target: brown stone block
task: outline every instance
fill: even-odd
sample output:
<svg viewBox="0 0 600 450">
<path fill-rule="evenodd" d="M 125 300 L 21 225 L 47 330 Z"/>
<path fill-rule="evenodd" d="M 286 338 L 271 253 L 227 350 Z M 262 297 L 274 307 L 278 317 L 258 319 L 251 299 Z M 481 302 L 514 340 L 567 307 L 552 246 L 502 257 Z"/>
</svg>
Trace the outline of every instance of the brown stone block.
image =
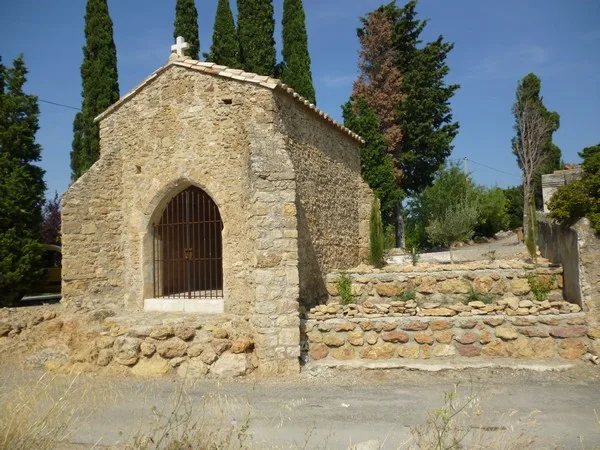
<svg viewBox="0 0 600 450">
<path fill-rule="evenodd" d="M 449 317 L 454 316 L 458 313 L 452 309 L 443 307 L 439 308 L 422 309 L 421 313 L 424 316 L 434 316 Z"/>
<path fill-rule="evenodd" d="M 398 325 L 398 323 L 393 322 L 391 323 L 386 323 L 383 327 L 383 331 L 392 331 L 396 329 Z"/>
<path fill-rule="evenodd" d="M 600 328 L 589 328 L 587 334 L 590 339 L 600 340 Z"/>
<path fill-rule="evenodd" d="M 230 348 L 232 343 L 229 339 L 214 339 L 211 343 L 212 346 L 215 352 L 219 355 L 220 355 L 226 351 Z"/>
<path fill-rule="evenodd" d="M 538 319 L 539 323 L 540 323 L 551 326 L 558 326 L 559 324 L 559 319 L 553 318 L 547 318 L 541 317 L 543 318 Z"/>
<path fill-rule="evenodd" d="M 447 329 L 452 328 L 452 324 L 450 321 L 446 320 L 435 320 L 430 322 L 430 326 L 431 330 L 436 331 L 446 330 Z"/>
<path fill-rule="evenodd" d="M 587 344 L 583 340 L 579 339 L 572 338 L 568 338 L 561 341 L 558 347 L 558 352 L 561 357 L 567 359 L 571 360 L 579 358 L 587 352 L 588 348 Z"/>
<path fill-rule="evenodd" d="M 393 297 L 402 293 L 402 289 L 396 282 L 392 282 L 383 283 L 379 283 L 375 286 L 375 290 L 380 296 L 387 297 Z"/>
<path fill-rule="evenodd" d="M 476 333 L 471 331 L 467 331 L 456 337 L 455 338 L 456 341 L 462 344 L 470 344 L 474 343 L 479 340 L 479 335 Z"/>
<path fill-rule="evenodd" d="M 406 331 L 419 331 L 426 330 L 429 326 L 430 325 L 426 322 L 422 321 L 412 321 L 408 323 L 401 326 L 401 330 L 402 329 Z"/>
<path fill-rule="evenodd" d="M 493 340 L 493 337 L 491 333 L 487 330 L 483 330 L 481 333 L 479 341 L 482 344 L 487 344 Z"/>
<path fill-rule="evenodd" d="M 405 344 L 397 346 L 397 353 L 396 351 L 397 356 L 401 358 L 412 359 L 419 359 L 420 346 L 416 344 Z"/>
<path fill-rule="evenodd" d="M 363 321 L 360 325 L 363 330 L 366 331 L 374 331 L 379 332 L 383 329 L 383 324 L 380 322 L 367 321 Z"/>
<path fill-rule="evenodd" d="M 331 356 L 336 359 L 341 360 L 347 360 L 354 359 L 355 357 L 355 352 L 354 348 L 350 345 L 347 344 L 343 346 L 331 351 Z"/>
<path fill-rule="evenodd" d="M 309 341 L 309 342 L 318 343 L 322 342 L 323 340 L 323 338 L 322 333 L 321 333 L 317 331 L 312 331 L 314 332 L 309 332 L 306 334 Z"/>
<path fill-rule="evenodd" d="M 394 344 L 386 343 L 381 344 L 377 344 L 372 346 L 366 347 L 360 352 L 360 358 L 367 359 L 372 359 L 376 360 L 381 359 L 389 359 L 393 357 L 395 348 Z"/>
<path fill-rule="evenodd" d="M 518 338 L 519 336 L 517 329 L 511 326 L 504 326 L 500 327 L 497 327 L 495 330 L 496 336 L 504 340 L 513 340 Z"/>
<path fill-rule="evenodd" d="M 393 331 L 389 332 L 385 332 L 381 333 L 381 337 L 384 341 L 388 342 L 399 343 L 404 343 L 408 342 L 409 338 L 408 334 L 401 331 Z"/>
<path fill-rule="evenodd" d="M 534 355 L 533 346 L 533 342 L 529 339 L 523 336 L 519 336 L 516 340 L 506 343 L 506 349 L 508 356 L 516 358 L 532 358 Z"/>
<path fill-rule="evenodd" d="M 356 328 L 356 324 L 351 322 L 344 322 L 339 324 L 335 327 L 336 332 L 337 331 L 351 331 L 355 329 Z"/>
<path fill-rule="evenodd" d="M 537 321 L 533 319 L 520 317 L 516 317 L 512 322 L 515 326 L 531 326 L 536 325 Z"/>
<path fill-rule="evenodd" d="M 476 292 L 485 293 L 491 292 L 490 291 L 492 287 L 493 283 L 493 282 L 492 278 L 488 276 L 477 277 L 473 282 L 473 287 Z"/>
<path fill-rule="evenodd" d="M 554 352 L 555 340 L 551 338 L 542 338 L 533 342 L 533 346 L 534 358 L 543 359 L 549 359 L 555 356 Z"/>
<path fill-rule="evenodd" d="M 550 335 L 560 338 L 567 338 L 584 336 L 587 331 L 587 327 L 583 326 L 574 326 L 570 327 L 558 327 L 550 329 Z"/>
<path fill-rule="evenodd" d="M 429 344 L 433 343 L 433 337 L 431 333 L 432 332 L 421 331 L 416 333 L 415 332 L 414 339 L 415 341 L 420 344 Z"/>
<path fill-rule="evenodd" d="M 444 294 L 464 294 L 468 293 L 471 287 L 469 281 L 462 279 L 456 278 L 443 281 L 438 284 L 438 292 Z"/>
<path fill-rule="evenodd" d="M 491 318 L 489 319 L 484 319 L 484 323 L 490 326 L 495 327 L 496 327 L 503 324 L 505 320 L 504 318 Z"/>
<path fill-rule="evenodd" d="M 364 343 L 364 333 L 361 329 L 357 329 L 359 330 L 349 332 L 347 336 L 347 339 L 350 344 L 356 346 L 362 346 Z"/>
<path fill-rule="evenodd" d="M 586 321 L 584 317 L 576 317 L 568 320 L 567 323 L 569 325 L 586 325 Z"/>
<path fill-rule="evenodd" d="M 159 355 L 164 358 L 169 359 L 177 357 L 181 357 L 185 355 L 187 350 L 187 344 L 182 340 L 178 338 L 174 338 L 164 341 L 162 341 L 158 344 L 156 349 Z"/>
<path fill-rule="evenodd" d="M 432 356 L 437 357 L 447 357 L 456 355 L 456 349 L 454 346 L 446 344 L 434 344 L 432 347 L 431 352 Z"/>
<path fill-rule="evenodd" d="M 242 338 L 244 339 L 238 339 L 234 341 L 233 342 L 230 351 L 235 354 L 247 352 L 247 351 L 252 349 L 254 345 L 254 344 L 251 339 L 247 338 Z"/>
<path fill-rule="evenodd" d="M 319 360 L 324 358 L 328 355 L 329 351 L 328 347 L 325 344 L 321 343 L 317 343 L 319 344 L 311 345 L 309 351 L 311 359 L 315 360 Z"/>
<path fill-rule="evenodd" d="M 461 356 L 473 357 L 478 356 L 480 355 L 482 350 L 481 347 L 473 345 L 466 345 L 458 343 L 455 343 L 455 346 Z"/>
<path fill-rule="evenodd" d="M 420 355 L 421 359 L 431 359 L 432 349 L 431 345 L 422 345 L 420 351 Z"/>
<path fill-rule="evenodd" d="M 519 296 L 525 295 L 529 293 L 531 289 L 527 280 L 528 279 L 515 279 L 511 281 L 511 285 L 510 288 L 513 294 Z"/>
<path fill-rule="evenodd" d="M 545 327 L 539 327 L 535 326 L 537 327 L 531 327 L 519 328 L 518 331 L 525 336 L 530 337 L 547 337 L 549 336 L 549 332 L 547 328 Z"/>
<path fill-rule="evenodd" d="M 506 352 L 505 350 L 504 343 L 499 339 L 494 339 L 488 344 L 483 346 L 482 350 L 482 354 L 486 356 L 495 357 L 499 357 L 506 356 Z"/>
<path fill-rule="evenodd" d="M 435 334 L 435 340 L 440 343 L 443 344 L 449 344 L 452 340 L 454 335 L 453 331 L 449 330 L 447 331 L 443 331 Z"/>
<path fill-rule="evenodd" d="M 463 329 L 470 329 L 474 328 L 477 324 L 478 323 L 477 320 L 473 319 L 469 320 L 466 320 L 459 323 L 458 326 Z"/>
<path fill-rule="evenodd" d="M 323 343 L 330 347 L 338 347 L 343 345 L 345 341 L 344 337 L 342 335 L 335 333 L 328 333 L 323 336 Z"/>
<path fill-rule="evenodd" d="M 368 344 L 372 345 L 376 344 L 379 338 L 379 334 L 375 332 L 367 332 L 365 335 L 365 339 Z"/>
</svg>

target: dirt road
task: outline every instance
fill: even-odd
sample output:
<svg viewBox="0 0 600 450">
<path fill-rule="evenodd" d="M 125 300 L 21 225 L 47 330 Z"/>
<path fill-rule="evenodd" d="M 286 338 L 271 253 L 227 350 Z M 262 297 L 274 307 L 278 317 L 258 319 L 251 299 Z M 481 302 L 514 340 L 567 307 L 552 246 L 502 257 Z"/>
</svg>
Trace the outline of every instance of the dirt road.
<svg viewBox="0 0 600 450">
<path fill-rule="evenodd" d="M 600 444 L 600 425 L 594 411 L 600 415 L 600 372 L 596 366 L 582 364 L 567 372 L 536 373 L 511 370 L 487 370 L 444 372 L 432 374 L 413 371 L 357 371 L 305 372 L 293 380 L 278 382 L 235 381 L 229 382 L 203 381 L 185 385 L 178 379 L 147 379 L 98 376 L 79 378 L 77 384 L 93 386 L 86 393 L 79 420 L 69 438 L 68 448 L 119 448 L 137 435 L 148 435 L 166 421 L 174 408 L 182 418 L 189 407 L 196 414 L 202 414 L 201 424 L 220 425 L 227 429 L 234 427 L 236 437 L 242 425 L 248 423 L 248 442 L 255 448 L 299 448 L 344 449 L 355 443 L 371 440 L 378 441 L 382 448 L 418 448 L 412 432 L 418 426 L 426 423 L 427 415 L 444 404 L 444 394 L 454 390 L 454 383 L 458 383 L 459 405 L 472 393 L 476 400 L 466 408 L 461 424 L 471 430 L 472 440 L 465 448 L 473 448 L 483 441 L 490 448 L 507 448 L 511 440 L 518 441 L 517 448 L 530 439 L 534 441 L 533 448 L 598 448 Z M 4 389 L 16 389 L 40 374 L 33 372 L 10 374 L 3 370 L 0 379 Z"/>
</svg>

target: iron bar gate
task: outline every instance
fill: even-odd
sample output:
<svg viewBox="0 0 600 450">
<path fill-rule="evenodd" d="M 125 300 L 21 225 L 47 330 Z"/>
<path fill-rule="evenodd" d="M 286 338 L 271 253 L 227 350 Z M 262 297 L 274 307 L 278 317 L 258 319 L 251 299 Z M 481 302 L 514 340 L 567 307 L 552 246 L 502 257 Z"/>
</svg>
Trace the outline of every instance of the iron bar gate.
<svg viewBox="0 0 600 450">
<path fill-rule="evenodd" d="M 208 194 L 193 185 L 175 196 L 167 205 L 158 224 L 154 225 L 153 251 L 154 255 L 154 298 L 221 298 L 223 294 L 222 253 L 222 220 L 217 206 Z"/>
</svg>

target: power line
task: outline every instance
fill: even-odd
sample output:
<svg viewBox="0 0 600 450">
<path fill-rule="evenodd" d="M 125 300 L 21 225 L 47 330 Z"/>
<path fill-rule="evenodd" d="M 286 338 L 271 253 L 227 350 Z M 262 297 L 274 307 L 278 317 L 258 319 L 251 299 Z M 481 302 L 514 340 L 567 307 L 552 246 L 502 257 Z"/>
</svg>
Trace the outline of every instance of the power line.
<svg viewBox="0 0 600 450">
<path fill-rule="evenodd" d="M 490 170 L 498 172 L 504 174 L 516 177 L 521 178 L 521 175 L 517 175 L 517 174 L 504 171 L 484 164 L 478 162 L 470 158 L 464 157 L 466 158 L 454 159 L 448 159 L 451 161 L 462 163 L 466 160 Z"/>
<path fill-rule="evenodd" d="M 41 99 L 38 99 L 39 102 L 45 103 L 53 105 L 70 109 L 80 111 L 80 108 L 75 107 L 63 104 L 45 100 Z"/>
</svg>

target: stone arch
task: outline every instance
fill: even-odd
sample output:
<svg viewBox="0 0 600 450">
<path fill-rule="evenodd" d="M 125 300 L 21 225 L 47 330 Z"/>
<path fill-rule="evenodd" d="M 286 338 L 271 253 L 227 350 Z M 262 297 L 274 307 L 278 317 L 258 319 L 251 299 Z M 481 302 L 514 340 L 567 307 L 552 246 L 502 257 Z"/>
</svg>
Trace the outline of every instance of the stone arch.
<svg viewBox="0 0 600 450">
<path fill-rule="evenodd" d="M 171 203 L 189 191 L 197 191 L 200 195 L 204 194 L 207 200 L 206 204 L 210 203 L 214 205 L 215 215 L 221 223 L 217 242 L 219 257 L 221 258 L 218 276 L 219 297 L 223 299 L 223 288 L 225 281 L 225 275 L 223 271 L 223 258 L 225 258 L 223 250 L 223 238 L 226 221 L 222 214 L 223 209 L 218 199 L 210 189 L 195 180 L 187 178 L 179 178 L 163 185 L 163 187 L 157 190 L 142 210 L 143 217 L 142 226 L 142 257 L 143 299 L 156 298 L 158 293 L 162 296 L 175 293 L 173 288 L 165 285 L 165 280 L 161 280 L 160 292 L 157 292 L 156 278 L 164 276 L 156 266 L 157 249 L 156 232 L 160 232 L 156 228 L 161 222 L 163 215 Z M 194 287 L 195 297 L 200 297 L 198 291 L 202 291 L 201 286 L 196 279 Z M 184 251 L 183 244 L 178 244 L 179 250 Z M 184 298 L 184 294 L 177 296 Z M 217 297 L 213 291 L 212 296 Z M 201 265 L 197 261 L 196 266 Z M 179 207 L 175 206 L 175 210 Z"/>
</svg>

